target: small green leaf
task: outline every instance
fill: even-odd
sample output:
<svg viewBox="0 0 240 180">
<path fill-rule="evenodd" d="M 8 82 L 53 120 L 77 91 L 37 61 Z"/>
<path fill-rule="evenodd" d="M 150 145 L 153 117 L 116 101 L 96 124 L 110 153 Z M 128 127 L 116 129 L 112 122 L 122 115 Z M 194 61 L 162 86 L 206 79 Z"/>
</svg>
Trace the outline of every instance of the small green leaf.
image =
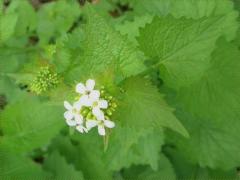
<svg viewBox="0 0 240 180">
<path fill-rule="evenodd" d="M 176 173 L 178 179 L 195 179 L 199 180 L 204 179 L 238 179 L 238 177 L 236 169 L 232 169 L 229 171 L 223 171 L 218 169 L 202 168 L 197 164 L 192 164 L 188 162 L 186 158 L 182 157 L 176 149 L 169 147 L 168 147 L 164 149 L 164 150 L 172 163 Z"/>
<path fill-rule="evenodd" d="M 6 13 L 11 14 L 11 13 L 15 14 L 14 13 L 18 15 L 18 17 L 15 30 L 15 35 L 17 36 L 21 36 L 25 35 L 28 31 L 31 31 L 36 29 L 37 19 L 36 14 L 33 7 L 32 6 L 29 1 L 25 0 L 20 0 L 22 1 L 12 1 L 9 5 L 6 10 Z"/>
<path fill-rule="evenodd" d="M 83 174 L 79 171 L 76 170 L 72 164 L 68 164 L 64 158 L 64 157 L 60 155 L 57 151 L 54 151 L 48 156 L 44 162 L 44 166 L 43 164 L 44 169 L 52 173 L 53 175 L 53 177 L 51 178 L 58 179 L 76 179 L 83 180 Z"/>
<path fill-rule="evenodd" d="M 171 163 L 165 155 L 161 153 L 159 156 L 159 160 L 158 162 L 159 166 L 157 170 L 152 170 L 150 167 L 146 166 L 132 166 L 132 167 L 128 169 L 124 169 L 122 175 L 125 179 L 130 179 L 147 180 L 166 179 L 172 180 L 176 179 L 175 173 Z"/>
<path fill-rule="evenodd" d="M 47 3 L 38 10 L 37 15 L 38 19 L 37 30 L 37 34 L 39 35 L 40 39 L 40 44 L 47 44 L 50 39 L 54 39 L 66 33 L 70 30 L 74 23 L 79 17 L 81 13 L 80 8 L 76 1 L 68 0 L 62 0 L 60 1 L 55 1 L 48 3 Z"/>
<path fill-rule="evenodd" d="M 122 35 L 127 35 L 128 39 L 132 42 L 137 45 L 138 44 L 136 38 L 138 35 L 139 37 L 139 28 L 143 28 L 146 24 L 151 22 L 153 18 L 153 16 L 147 15 L 141 15 L 143 16 L 139 16 L 135 17 L 133 21 L 125 21 L 125 22 L 121 24 L 117 24 L 115 25 L 115 29 L 119 31 Z"/>
<path fill-rule="evenodd" d="M 11 14 L 5 14 L 1 16 L 0 17 L 0 42 L 1 44 L 8 40 L 14 33 L 16 24 L 17 22 L 17 18 L 18 18 L 17 14 L 13 13 Z"/>
<path fill-rule="evenodd" d="M 33 162 L 30 158 L 12 153 L 11 153 L 3 148 L 1 145 L 0 150 L 0 162 L 1 160 L 0 169 L 0 178 L 3 179 L 25 179 L 27 180 L 36 179 L 36 177 L 40 179 L 48 178 L 50 177 L 48 173 L 43 171 L 41 168 L 41 166 Z"/>
</svg>

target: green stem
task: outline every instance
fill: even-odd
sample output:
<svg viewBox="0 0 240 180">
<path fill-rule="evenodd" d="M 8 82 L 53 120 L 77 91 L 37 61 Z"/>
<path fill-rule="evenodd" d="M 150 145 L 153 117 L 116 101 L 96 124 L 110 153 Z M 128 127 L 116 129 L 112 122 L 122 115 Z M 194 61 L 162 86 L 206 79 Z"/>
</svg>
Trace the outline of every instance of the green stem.
<svg viewBox="0 0 240 180">
<path fill-rule="evenodd" d="M 106 134 L 103 138 L 104 142 L 104 152 L 106 152 L 108 148 L 109 140 L 109 135 L 107 132 Z"/>
</svg>

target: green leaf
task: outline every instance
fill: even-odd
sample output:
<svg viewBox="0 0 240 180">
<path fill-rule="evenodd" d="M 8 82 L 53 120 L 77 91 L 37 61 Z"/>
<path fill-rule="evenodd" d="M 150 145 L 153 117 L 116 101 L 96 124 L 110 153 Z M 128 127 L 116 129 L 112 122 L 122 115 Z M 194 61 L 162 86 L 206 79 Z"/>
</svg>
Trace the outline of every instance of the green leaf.
<svg viewBox="0 0 240 180">
<path fill-rule="evenodd" d="M 229 171 L 224 171 L 217 169 L 202 168 L 198 165 L 196 164 L 192 164 L 188 162 L 187 163 L 187 159 L 183 158 L 176 149 L 175 149 L 168 147 L 164 149 L 164 150 L 172 163 L 176 173 L 178 179 L 194 179 L 198 180 L 205 179 L 237 179 L 237 173 L 236 169 L 233 169 Z"/>
<path fill-rule="evenodd" d="M 232 34 L 232 39 L 234 36 L 238 25 L 236 22 L 236 13 L 233 9 L 232 1 L 226 0 L 221 0 L 223 1 L 215 0 L 210 0 L 212 1 L 206 0 L 197 1 L 187 0 L 160 0 L 162 1 L 156 0 L 121 0 L 123 4 L 127 4 L 134 9 L 130 12 L 135 15 L 134 20 L 132 21 L 128 21 L 122 24 L 117 24 L 116 27 L 122 34 L 127 34 L 130 39 L 134 42 L 136 41 L 135 38 L 139 33 L 138 32 L 139 29 L 148 23 L 147 17 L 153 17 L 155 14 L 161 17 L 172 14 L 171 15 L 177 18 L 184 17 L 188 18 L 199 19 L 205 17 L 221 16 L 225 19 L 222 23 L 228 22 L 230 24 L 234 23 L 236 28 L 232 27 L 230 30 L 226 25 L 226 31 L 222 31 L 227 35 Z"/>
<path fill-rule="evenodd" d="M 197 1 L 189 0 L 160 0 L 162 1 L 156 0 L 121 0 L 123 1 L 127 1 L 134 10 L 134 14 L 141 15 L 144 13 L 161 16 L 169 15 L 170 14 L 174 16 L 175 17 L 181 17 L 196 18 L 196 19 L 204 17 L 209 17 L 215 15 L 225 15 L 227 16 L 233 13 L 233 4 L 231 1 L 227 0 L 210 0 L 212 1 L 206 0 Z"/>
<path fill-rule="evenodd" d="M 134 128 L 128 128 L 126 127 L 122 128 L 117 126 L 114 130 L 110 136 L 109 144 L 108 149 L 105 155 L 104 154 L 106 164 L 108 169 L 116 171 L 124 167 L 129 167 L 133 164 L 150 165 L 152 169 L 157 170 L 158 168 L 158 163 L 159 157 L 158 155 L 164 142 L 164 135 L 162 129 L 158 130 L 151 129 L 147 128 L 141 130 Z"/>
<path fill-rule="evenodd" d="M 87 134 L 82 135 L 77 132 L 71 139 L 71 143 L 67 138 L 61 137 L 58 138 L 53 142 L 51 148 L 53 152 L 56 148 L 60 151 L 61 155 L 65 156 L 68 161 L 73 163 L 76 169 L 81 170 L 87 179 L 101 178 L 108 179 L 112 176 L 113 171 L 118 171 L 125 167 L 127 168 L 134 164 L 150 165 L 154 170 L 158 169 L 159 153 L 163 144 L 163 140 L 164 136 L 162 130 L 157 131 L 150 129 L 140 130 L 128 128 L 122 128 L 116 125 L 116 127 L 109 137 L 108 149 L 104 153 L 103 139 L 97 134 L 97 130 L 93 130 Z"/>
<path fill-rule="evenodd" d="M 134 75 L 144 70 L 146 68 L 143 64 L 144 57 L 142 53 L 131 43 L 127 39 L 123 37 L 110 26 L 102 17 L 97 14 L 91 5 L 87 5 L 85 10 L 86 16 L 86 25 L 83 25 L 84 39 L 81 43 L 80 41 L 83 52 L 76 60 L 78 65 L 75 64 L 73 68 L 69 70 L 69 74 L 67 76 L 68 79 L 72 81 L 78 81 L 80 77 L 85 79 L 99 74 L 104 72 L 110 69 L 117 74 L 119 79 Z"/>
<path fill-rule="evenodd" d="M 40 39 L 40 44 L 45 44 L 46 42 L 47 44 L 50 39 L 54 39 L 68 32 L 73 25 L 75 21 L 79 18 L 81 12 L 79 6 L 76 1 L 72 0 L 63 0 L 59 1 L 56 1 L 48 3 L 42 6 L 41 7 L 37 13 L 38 20 L 37 29 L 37 34 L 39 35 Z"/>
<path fill-rule="evenodd" d="M 10 104 L 17 102 L 17 101 L 21 101 L 22 98 L 26 98 L 28 96 L 26 92 L 19 90 L 21 89 L 17 86 L 16 85 L 12 80 L 6 77 L 1 77 L 0 75 L 0 95 L 3 95 L 6 99 L 7 103 Z"/>
<path fill-rule="evenodd" d="M 48 177 L 49 178 L 50 177 L 48 173 L 44 172 L 39 165 L 33 162 L 30 158 L 23 156 L 17 155 L 8 151 L 4 150 L 4 148 L 2 147 L 0 147 L 0 162 L 1 160 L 0 169 L 0 178 L 5 180 L 6 179 L 24 179 L 28 180 L 35 179 L 43 179 Z"/>
<path fill-rule="evenodd" d="M 153 18 L 152 16 L 148 15 L 142 15 L 144 16 L 139 16 L 135 17 L 133 21 L 125 21 L 125 22 L 121 24 L 117 24 L 115 25 L 115 29 L 119 31 L 122 35 L 127 35 L 128 39 L 136 45 L 138 44 L 136 40 L 136 37 L 139 36 L 139 28 L 143 28 L 146 24 L 151 22 Z"/>
<path fill-rule="evenodd" d="M 156 170 L 155 171 L 153 170 L 148 166 L 132 166 L 132 167 L 128 169 L 124 169 L 122 175 L 124 179 L 129 179 L 148 180 L 165 179 L 169 179 L 173 180 L 176 178 L 175 175 L 174 168 L 173 170 L 172 165 L 168 159 L 165 155 L 161 153 L 160 156 L 158 163 L 159 164 L 159 168 Z"/>
<path fill-rule="evenodd" d="M 141 50 L 148 56 L 158 60 L 155 66 L 160 66 L 160 70 L 161 76 L 166 84 L 171 87 L 177 89 L 180 87 L 186 86 L 198 80 L 209 66 L 209 57 L 215 47 L 215 43 L 218 38 L 226 32 L 224 28 L 228 28 L 229 32 L 227 35 L 228 40 L 234 38 L 234 30 L 236 30 L 236 22 L 230 22 L 226 23 L 224 16 L 219 16 L 207 18 L 202 18 L 198 20 L 188 19 L 182 18 L 178 19 L 168 16 L 163 18 L 155 17 L 151 24 L 145 26 L 145 28 L 140 30 L 140 35 L 138 39 Z M 236 17 L 235 13 L 233 16 Z"/>
<path fill-rule="evenodd" d="M 240 12 L 240 1 L 238 0 L 233 0 L 235 8 L 236 9 Z"/>
<path fill-rule="evenodd" d="M 82 30 L 78 28 L 73 32 L 70 34 L 66 34 L 62 36 L 57 40 L 56 45 L 53 45 L 47 48 L 48 50 L 49 51 L 52 47 L 53 55 L 52 53 L 53 61 L 54 65 L 56 66 L 56 70 L 60 73 L 68 73 L 68 71 L 69 71 L 79 63 L 77 60 L 77 59 L 81 58 L 81 54 L 83 50 L 82 46 L 81 48 L 81 43 L 75 43 L 77 42 L 81 42 L 83 39 L 83 34 Z"/>
<path fill-rule="evenodd" d="M 237 36 L 235 40 L 234 41 L 234 42 L 238 47 L 240 51 L 240 29 L 238 29 Z"/>
<path fill-rule="evenodd" d="M 0 124 L 4 135 L 1 139 L 1 142 L 12 151 L 20 152 L 33 150 L 33 149 L 38 147 L 45 146 L 59 131 L 64 124 L 63 111 L 61 107 L 56 106 L 49 103 L 40 102 L 39 100 L 29 97 L 17 102 L 6 107 L 4 111 L 2 112 L 0 120 Z"/>
<path fill-rule="evenodd" d="M 0 16 L 0 42 L 1 44 L 8 40 L 14 33 L 16 24 L 17 22 L 17 18 L 18 18 L 17 14 L 13 13 L 9 14 L 5 14 Z"/>
<path fill-rule="evenodd" d="M 240 104 L 240 72 L 239 74 L 240 63 L 239 59 L 240 53 L 237 47 L 221 39 L 218 43 L 218 47 L 212 55 L 209 69 L 207 70 L 199 81 L 187 88 L 184 88 L 177 92 L 177 97 L 175 101 L 175 106 L 178 107 L 177 116 L 182 122 L 189 132 L 190 136 L 190 139 L 184 139 L 179 136 L 171 137 L 170 138 L 177 146 L 179 151 L 185 157 L 193 162 L 199 163 L 201 167 L 206 167 L 226 169 L 230 169 L 239 165 L 240 161 L 240 154 L 238 153 L 240 148 L 240 139 L 239 135 L 240 121 L 239 123 L 240 116 L 239 112 Z"/>
<path fill-rule="evenodd" d="M 188 136 L 188 133 L 178 120 L 173 113 L 173 109 L 168 106 L 163 97 L 158 91 L 159 90 L 148 81 L 148 80 L 137 77 L 134 77 L 127 80 L 124 85 L 123 88 L 124 93 L 122 93 L 122 98 L 119 105 L 116 120 L 120 120 L 119 121 L 123 127 L 129 126 L 130 127 L 142 128 L 157 127 L 166 127 L 171 129 L 183 135 L 184 136 Z"/>
<path fill-rule="evenodd" d="M 45 169 L 53 174 L 53 177 L 51 178 L 58 179 L 84 179 L 83 176 L 83 174 L 79 171 L 76 170 L 72 164 L 68 164 L 64 158 L 64 157 L 60 155 L 57 151 L 55 151 L 48 156 L 44 162 L 44 166 L 43 164 L 44 169 Z"/>
<path fill-rule="evenodd" d="M 26 0 L 23 0 L 19 1 L 12 1 L 9 6 L 6 10 L 6 13 L 11 14 L 9 13 L 14 13 L 18 15 L 18 17 L 16 25 L 15 32 L 16 36 L 22 36 L 28 32 L 36 29 L 37 19 L 36 14 L 31 4 Z"/>
<path fill-rule="evenodd" d="M 1 75 L 3 74 L 16 72 L 18 70 L 25 64 L 30 56 L 28 55 L 34 51 L 33 49 L 19 48 L 6 48 L 2 47 L 1 49 L 0 47 L 0 71 Z"/>
<path fill-rule="evenodd" d="M 70 139 L 66 137 L 62 136 L 60 136 L 54 140 L 51 147 L 50 146 L 51 151 L 53 151 L 58 150 L 62 156 L 64 156 L 68 162 L 70 162 L 74 165 L 75 169 L 82 172 L 84 177 L 87 179 L 111 179 L 111 177 L 112 173 L 105 167 L 102 157 L 103 151 L 103 147 L 101 146 L 101 142 L 95 133 L 94 136 L 88 134 L 84 134 L 84 136 L 80 134 L 76 135 L 83 139 L 82 141 L 70 141 Z M 77 146 L 80 145 L 82 146 Z"/>
<path fill-rule="evenodd" d="M 218 48 L 213 52 L 211 61 L 210 62 L 210 66 L 206 72 L 203 75 L 200 80 L 189 87 L 180 89 L 178 93 L 178 101 L 182 102 L 187 111 L 191 112 L 197 115 L 202 116 L 213 117 L 219 119 L 236 119 L 239 114 L 238 110 L 240 106 L 239 100 L 240 96 L 240 75 L 239 71 L 240 65 L 239 59 L 240 55 L 240 51 L 238 49 L 234 44 L 228 43 L 223 39 L 218 40 Z"/>
</svg>

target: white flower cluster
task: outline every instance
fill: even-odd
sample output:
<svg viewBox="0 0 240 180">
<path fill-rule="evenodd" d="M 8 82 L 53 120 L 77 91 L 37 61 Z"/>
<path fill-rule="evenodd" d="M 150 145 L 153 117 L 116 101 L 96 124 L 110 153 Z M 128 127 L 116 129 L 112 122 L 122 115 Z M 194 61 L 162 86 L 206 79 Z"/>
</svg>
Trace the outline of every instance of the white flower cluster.
<svg viewBox="0 0 240 180">
<path fill-rule="evenodd" d="M 69 126 L 76 127 L 77 130 L 82 133 L 86 133 L 91 129 L 94 127 L 98 127 L 98 133 L 103 136 L 106 134 L 105 127 L 110 128 L 111 128 L 115 127 L 115 123 L 109 120 L 109 117 L 105 115 L 104 110 L 107 110 L 109 106 L 109 102 L 105 99 L 102 98 L 99 90 L 94 89 L 95 85 L 95 81 L 91 79 L 90 79 L 86 81 L 86 86 L 82 83 L 77 84 L 76 88 L 76 92 L 80 94 L 80 98 L 75 102 L 74 102 L 72 106 L 69 102 L 65 101 L 64 102 L 64 106 L 67 110 L 64 114 L 64 116 L 66 120 L 66 122 Z"/>
</svg>

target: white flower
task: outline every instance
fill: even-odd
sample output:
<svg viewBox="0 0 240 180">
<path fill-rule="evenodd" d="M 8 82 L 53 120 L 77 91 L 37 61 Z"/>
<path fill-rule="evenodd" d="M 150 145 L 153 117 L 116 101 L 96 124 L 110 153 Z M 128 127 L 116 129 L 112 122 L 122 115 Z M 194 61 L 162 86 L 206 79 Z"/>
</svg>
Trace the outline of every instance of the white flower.
<svg viewBox="0 0 240 180">
<path fill-rule="evenodd" d="M 89 130 L 94 127 L 98 126 L 98 131 L 99 135 L 104 136 L 105 136 L 106 132 L 105 131 L 105 127 L 112 128 L 116 127 L 115 126 L 115 123 L 109 120 L 102 119 L 104 120 L 87 120 L 86 122 L 86 126 L 88 130 Z"/>
<path fill-rule="evenodd" d="M 92 104 L 93 99 L 99 98 L 100 96 L 100 91 L 96 90 L 94 90 L 95 82 L 94 80 L 91 79 L 87 80 L 86 85 L 86 86 L 82 83 L 78 83 L 76 87 L 76 92 L 80 93 L 82 96 L 80 98 L 80 102 L 83 104 L 81 105 L 87 106 L 91 106 Z"/>
<path fill-rule="evenodd" d="M 91 99 L 92 103 L 91 101 L 92 112 L 94 116 L 98 119 L 102 120 L 104 119 L 104 115 L 103 111 L 100 110 L 102 109 L 106 109 L 108 106 L 108 102 L 106 100 L 100 99 L 98 98 L 100 97 L 96 97 Z"/>
<path fill-rule="evenodd" d="M 82 107 L 81 103 L 79 102 L 75 102 L 73 105 L 73 107 L 69 102 L 65 101 L 64 102 L 64 106 L 67 110 L 64 114 L 65 120 L 66 118 L 66 123 L 70 126 L 76 126 L 76 128 L 79 132 L 83 133 L 84 132 L 88 132 L 88 131 L 83 125 L 83 117 L 80 113 L 80 111 Z"/>
<path fill-rule="evenodd" d="M 64 106 L 67 110 L 64 114 L 64 116 L 68 125 L 70 126 L 74 126 L 76 125 L 76 121 L 79 122 L 83 122 L 83 118 L 81 114 L 80 113 L 81 107 L 82 107 L 80 102 L 75 102 L 73 105 L 73 107 L 69 102 L 65 101 L 64 102 Z"/>
</svg>

